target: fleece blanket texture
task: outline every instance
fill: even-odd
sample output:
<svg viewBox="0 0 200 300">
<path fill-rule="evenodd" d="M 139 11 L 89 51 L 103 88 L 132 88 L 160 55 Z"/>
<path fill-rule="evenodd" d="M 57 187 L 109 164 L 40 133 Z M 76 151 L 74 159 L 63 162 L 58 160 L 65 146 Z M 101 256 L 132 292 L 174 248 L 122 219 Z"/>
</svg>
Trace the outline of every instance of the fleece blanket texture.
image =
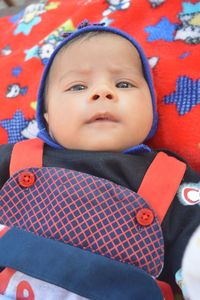
<svg viewBox="0 0 200 300">
<path fill-rule="evenodd" d="M 91 23 L 104 22 L 110 26 L 119 28 L 128 32 L 142 45 L 152 67 L 157 97 L 157 104 L 159 115 L 159 124 L 157 133 L 149 143 L 152 148 L 165 148 L 174 151 L 186 159 L 193 168 L 200 171 L 200 66 L 200 1 L 190 0 L 186 1 L 178 0 L 174 1 L 166 0 L 142 0 L 138 1 L 132 0 L 59 0 L 61 1 L 51 0 L 47 1 L 39 1 L 35 4 L 31 4 L 15 15 L 0 18 L 0 67 L 1 71 L 0 82 L 0 143 L 14 143 L 23 139 L 35 137 L 37 133 L 37 124 L 35 120 L 35 115 L 37 92 L 43 68 L 56 45 L 63 39 L 62 34 L 67 30 L 74 30 L 83 19 L 88 19 Z"/>
</svg>

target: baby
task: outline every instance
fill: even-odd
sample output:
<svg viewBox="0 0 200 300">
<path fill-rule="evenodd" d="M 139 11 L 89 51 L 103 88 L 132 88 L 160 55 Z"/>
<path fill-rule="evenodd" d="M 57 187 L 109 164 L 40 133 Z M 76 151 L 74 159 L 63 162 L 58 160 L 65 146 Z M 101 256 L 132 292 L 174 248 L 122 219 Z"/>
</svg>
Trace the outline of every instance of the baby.
<svg viewBox="0 0 200 300">
<path fill-rule="evenodd" d="M 16 169 L 14 145 L 4 145 L 0 147 L 1 166 L 1 206 L 3 211 L 0 223 L 7 226 L 15 226 L 32 233 L 43 236 L 40 240 L 41 245 L 51 242 L 42 261 L 37 266 L 37 270 L 25 272 L 23 268 L 9 265 L 14 269 L 63 288 L 78 295 L 78 299 L 85 297 L 91 299 L 145 299 L 146 295 L 153 300 L 162 299 L 160 287 L 166 300 L 174 299 L 167 282 L 176 294 L 178 288 L 174 279 L 181 266 L 182 257 L 189 238 L 199 224 L 200 216 L 200 209 L 193 191 L 198 188 L 200 176 L 189 168 L 185 163 L 174 154 L 167 151 L 154 151 L 143 143 L 155 134 L 157 125 L 156 101 L 151 72 L 147 59 L 140 45 L 128 34 L 115 28 L 107 27 L 102 24 L 90 24 L 84 21 L 76 32 L 70 33 L 54 51 L 45 68 L 39 90 L 37 110 L 37 122 L 40 130 L 36 148 L 31 143 L 26 156 L 22 146 L 22 165 Z M 7 214 L 5 206 L 10 204 L 6 197 L 8 188 L 9 168 L 13 170 L 13 163 L 15 172 L 11 173 L 16 186 L 15 176 L 26 192 L 20 199 L 21 203 L 29 198 L 28 193 L 44 205 L 49 197 L 49 206 L 45 208 L 45 212 L 35 211 L 19 222 L 17 215 L 11 219 Z M 66 283 L 51 278 L 52 268 L 42 277 L 42 268 L 55 242 L 44 237 L 64 242 L 73 270 Z M 40 169 L 29 169 L 28 173 L 16 173 L 20 168 L 35 167 L 35 160 L 32 164 L 32 158 L 38 146 L 38 141 L 42 146 Z M 52 220 L 59 226 L 61 220 L 67 215 L 67 222 L 64 227 L 65 234 L 54 236 L 51 219 L 56 215 L 60 217 Z M 78 261 L 78 289 L 74 289 L 73 276 L 77 276 L 74 265 L 74 254 L 77 250 Z M 69 206 L 61 215 L 61 211 L 71 194 L 73 199 L 73 217 L 68 213 Z M 28 219 L 38 214 L 39 229 L 33 230 Z M 33 193 L 33 186 L 36 179 L 41 178 L 40 186 Z M 62 262 L 63 253 L 57 256 L 52 269 L 56 269 L 57 261 Z M 86 180 L 90 196 L 86 196 L 85 184 L 82 180 Z M 80 186 L 75 188 L 69 183 L 72 176 L 74 185 L 80 182 Z M 44 233 L 45 223 L 49 229 L 50 237 Z M 63 184 L 70 185 L 69 189 L 64 191 L 61 198 L 61 190 L 65 189 Z M 30 254 L 29 266 L 35 264 Z M 102 265 L 91 272 L 89 267 Z M 52 187 L 47 179 L 48 175 L 51 182 L 57 181 Z M 23 162 L 24 156 L 29 161 L 27 166 Z M 57 191 L 61 180 L 63 186 Z M 89 199 L 93 204 L 92 208 L 88 203 Z M 0 259 L 0 265 L 7 267 Z M 157 278 L 157 285 L 152 278 Z M 19 150 L 17 160 L 19 165 Z M 75 231 L 70 235 L 73 227 Z M 46 190 L 40 193 L 40 189 Z M 86 207 L 82 205 L 87 202 Z"/>
<path fill-rule="evenodd" d="M 155 98 L 151 76 L 147 61 L 137 43 L 138 51 L 124 35 L 123 39 L 119 34 L 115 34 L 106 27 L 102 27 L 102 31 L 87 31 L 79 36 L 78 34 L 66 44 L 59 46 L 62 48 L 56 56 L 55 51 L 51 58 L 44 74 L 40 90 L 38 104 L 37 116 L 41 130 L 40 137 L 46 139 L 49 144 L 58 148 L 77 149 L 95 151 L 122 151 L 141 144 L 146 139 L 150 137 L 154 134 L 157 123 L 157 118 Z M 46 126 L 44 122 L 43 115 L 48 125 L 49 134 L 46 131 Z M 138 49 L 141 53 L 144 66 L 141 62 Z M 145 77 L 143 73 L 144 67 Z"/>
</svg>

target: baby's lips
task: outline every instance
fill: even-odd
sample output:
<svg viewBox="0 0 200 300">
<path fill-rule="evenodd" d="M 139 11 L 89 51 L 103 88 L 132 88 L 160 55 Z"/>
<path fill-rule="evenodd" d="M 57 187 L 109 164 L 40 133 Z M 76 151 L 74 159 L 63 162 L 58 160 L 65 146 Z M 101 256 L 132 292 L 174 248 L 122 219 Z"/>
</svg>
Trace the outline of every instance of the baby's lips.
<svg viewBox="0 0 200 300">
<path fill-rule="evenodd" d="M 101 121 L 102 119 L 102 121 L 106 120 L 104 121 L 118 122 L 118 121 L 115 116 L 114 117 L 111 113 L 107 112 L 102 112 L 104 113 L 97 113 L 95 114 L 85 122 L 88 124 L 92 123 L 96 121 Z"/>
</svg>

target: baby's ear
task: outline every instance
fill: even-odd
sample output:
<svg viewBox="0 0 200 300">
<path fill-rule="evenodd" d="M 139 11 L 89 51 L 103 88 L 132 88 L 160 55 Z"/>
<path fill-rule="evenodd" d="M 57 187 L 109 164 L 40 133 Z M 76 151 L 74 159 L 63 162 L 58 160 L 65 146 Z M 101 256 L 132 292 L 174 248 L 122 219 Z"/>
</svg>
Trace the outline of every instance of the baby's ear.
<svg viewBox="0 0 200 300">
<path fill-rule="evenodd" d="M 47 123 L 48 125 L 48 112 L 45 112 L 43 115 L 45 120 Z"/>
</svg>

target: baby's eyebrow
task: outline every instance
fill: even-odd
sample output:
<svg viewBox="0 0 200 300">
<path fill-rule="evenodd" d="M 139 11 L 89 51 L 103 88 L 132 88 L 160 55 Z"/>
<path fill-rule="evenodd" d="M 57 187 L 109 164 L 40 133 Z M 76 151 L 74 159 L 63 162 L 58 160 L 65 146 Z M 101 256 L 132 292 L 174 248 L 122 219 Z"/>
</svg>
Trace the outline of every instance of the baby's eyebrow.
<svg viewBox="0 0 200 300">
<path fill-rule="evenodd" d="M 123 75 L 126 73 L 128 73 L 128 75 L 136 76 L 140 76 L 144 74 L 143 73 L 141 69 L 136 67 L 134 68 L 126 65 L 121 67 L 115 66 L 110 66 L 109 68 L 110 72 L 116 75 L 122 74 Z M 65 72 L 62 75 L 59 79 L 59 82 L 68 77 L 82 75 L 90 75 L 94 72 L 93 68 L 88 67 L 83 68 L 82 66 L 82 68 L 74 69 L 69 70 Z"/>
<path fill-rule="evenodd" d="M 118 68 L 120 67 L 114 67 L 110 68 L 110 71 L 115 74 L 119 74 L 127 72 L 128 73 L 132 74 L 136 73 L 140 73 L 140 69 L 135 67 L 125 66 L 123 67 Z"/>
<path fill-rule="evenodd" d="M 84 75 L 88 74 L 92 72 L 92 70 L 88 69 L 79 69 L 75 70 L 77 69 L 71 69 L 73 70 L 69 70 L 62 75 L 59 79 L 59 81 L 61 81 L 65 78 L 73 75 L 78 75 L 76 74 L 80 75 Z"/>
</svg>

